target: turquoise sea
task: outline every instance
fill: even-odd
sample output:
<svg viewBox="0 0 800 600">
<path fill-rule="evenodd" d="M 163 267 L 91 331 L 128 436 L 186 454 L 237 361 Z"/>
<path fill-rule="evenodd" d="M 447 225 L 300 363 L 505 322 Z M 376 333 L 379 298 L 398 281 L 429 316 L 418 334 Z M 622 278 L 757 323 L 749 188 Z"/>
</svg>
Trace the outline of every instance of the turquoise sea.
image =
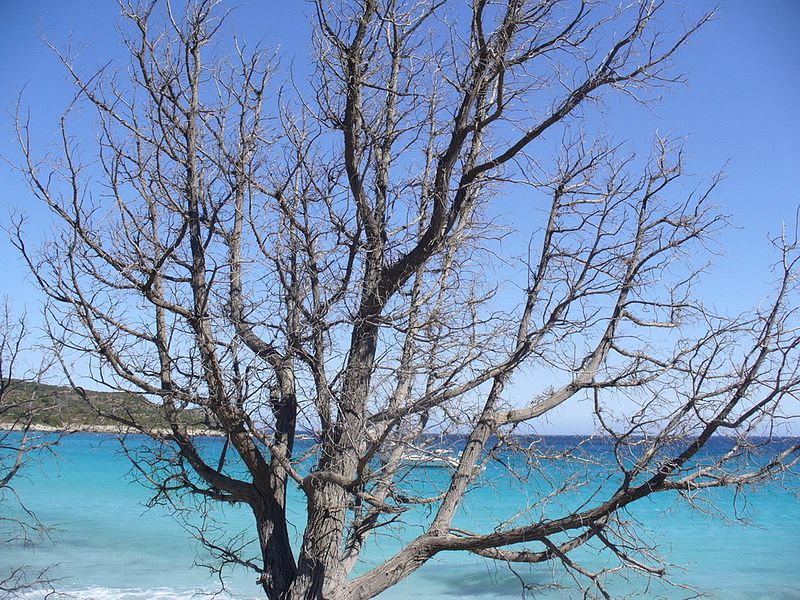
<svg viewBox="0 0 800 600">
<path fill-rule="evenodd" d="M 20 496 L 44 523 L 52 527 L 49 538 L 30 544 L 0 546 L 0 574 L 12 565 L 54 566 L 52 573 L 60 579 L 55 587 L 67 597 L 82 599 L 177 600 L 220 591 L 219 581 L 202 566 L 205 554 L 167 506 L 145 507 L 150 492 L 131 474 L 130 464 L 113 435 L 83 433 L 62 438 L 55 454 L 36 457 L 15 487 Z M 712 599 L 800 599 L 800 503 L 796 494 L 799 482 L 795 475 L 756 490 L 716 492 L 706 497 L 725 510 L 728 520 L 708 516 L 667 495 L 642 501 L 625 517 L 638 521 L 669 562 L 678 566 L 672 579 L 707 591 Z M 474 599 L 503 600 L 523 598 L 582 598 L 576 584 L 562 568 L 548 564 L 509 570 L 506 566 L 464 554 L 441 554 L 395 588 L 381 595 L 382 600 Z M 523 483 L 506 475 L 499 466 L 489 465 L 459 517 L 458 527 L 485 532 L 495 520 L 559 480 L 561 474 L 540 473 Z M 635 578 L 611 580 L 608 587 L 615 597 L 654 598 L 693 598 L 693 592 Z M 227 576 L 227 598 L 259 598 L 254 574 L 236 569 Z M 246 510 L 228 507 L 211 513 L 230 532 L 247 532 L 251 522 Z M 374 563 L 394 552 L 402 541 L 395 536 L 377 536 L 366 557 Z M 589 569 L 598 568 L 606 558 L 590 547 L 570 555 Z M 298 491 L 289 500 L 297 535 L 302 535 L 303 503 Z M 426 480 L 416 484 L 435 488 L 446 475 L 427 468 Z M 575 438 L 551 437 L 541 442 L 555 447 L 575 444 Z M 408 515 L 407 535 L 416 534 L 415 522 L 423 520 L 424 514 Z M 208 437 L 202 441 L 211 453 L 222 441 Z M 145 439 L 128 438 L 133 447 L 147 447 Z M 603 446 L 588 446 L 588 452 L 603 453 Z M 189 516 L 189 523 L 197 524 L 197 516 Z M 43 598 L 41 592 L 27 597 Z"/>
</svg>

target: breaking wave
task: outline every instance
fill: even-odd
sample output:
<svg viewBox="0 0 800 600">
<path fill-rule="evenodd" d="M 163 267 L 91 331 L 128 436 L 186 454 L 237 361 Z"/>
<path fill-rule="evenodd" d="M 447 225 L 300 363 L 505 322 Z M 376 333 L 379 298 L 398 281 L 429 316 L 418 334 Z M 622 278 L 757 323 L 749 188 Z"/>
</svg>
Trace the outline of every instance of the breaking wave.
<svg viewBox="0 0 800 600">
<path fill-rule="evenodd" d="M 20 596 L 26 600 L 233 600 L 233 597 L 225 593 L 213 593 L 197 589 L 192 590 L 167 588 L 125 588 L 90 587 L 86 588 L 46 593 L 41 591 L 31 592 Z M 250 600 L 237 596 L 236 600 Z M 251 599 L 256 600 L 257 596 Z"/>
</svg>

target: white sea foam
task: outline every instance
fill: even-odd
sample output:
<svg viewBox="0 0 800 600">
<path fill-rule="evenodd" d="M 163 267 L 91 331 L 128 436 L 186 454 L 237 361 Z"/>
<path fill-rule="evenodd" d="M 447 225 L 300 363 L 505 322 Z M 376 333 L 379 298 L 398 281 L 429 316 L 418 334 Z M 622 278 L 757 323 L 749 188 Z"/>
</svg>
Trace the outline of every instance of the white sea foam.
<svg viewBox="0 0 800 600">
<path fill-rule="evenodd" d="M 233 600 L 233 597 L 227 594 L 216 594 L 197 589 L 191 590 L 180 590 L 169 588 L 123 588 L 90 587 L 81 589 L 65 590 L 46 594 L 40 591 L 19 596 L 25 600 L 202 600 L 206 599 L 223 600 Z M 237 597 L 237 600 L 249 600 L 244 598 Z"/>
</svg>

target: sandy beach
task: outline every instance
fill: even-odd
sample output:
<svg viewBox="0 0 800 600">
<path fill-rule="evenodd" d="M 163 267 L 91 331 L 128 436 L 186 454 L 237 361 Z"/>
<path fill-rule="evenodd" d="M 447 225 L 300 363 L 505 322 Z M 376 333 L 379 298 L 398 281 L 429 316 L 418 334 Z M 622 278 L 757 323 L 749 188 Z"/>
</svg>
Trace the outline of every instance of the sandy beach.
<svg viewBox="0 0 800 600">
<path fill-rule="evenodd" d="M 146 433 L 136 429 L 120 424 L 71 424 L 63 426 L 54 426 L 43 424 L 34 424 L 27 430 L 44 433 L 98 433 L 124 435 Z M 190 436 L 205 436 L 224 437 L 224 432 L 215 429 L 195 427 L 191 427 L 186 429 Z M 18 422 L 0 422 L 0 431 L 19 431 L 25 428 Z M 154 428 L 147 431 L 154 436 L 168 436 L 172 432 L 165 428 Z"/>
</svg>

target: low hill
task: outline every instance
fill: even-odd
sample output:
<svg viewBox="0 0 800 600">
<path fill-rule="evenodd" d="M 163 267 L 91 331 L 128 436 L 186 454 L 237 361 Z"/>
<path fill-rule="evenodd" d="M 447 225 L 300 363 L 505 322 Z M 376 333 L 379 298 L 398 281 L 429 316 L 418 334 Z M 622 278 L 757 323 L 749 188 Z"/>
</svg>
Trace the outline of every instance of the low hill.
<svg viewBox="0 0 800 600">
<path fill-rule="evenodd" d="M 166 428 L 167 422 L 160 406 L 149 401 L 140 395 L 122 392 L 113 392 L 85 391 L 85 398 L 70 387 L 22 381 L 14 381 L 5 393 L 0 410 L 0 422 L 4 424 L 14 423 L 24 414 L 33 414 L 33 424 L 56 429 L 106 427 L 117 425 L 114 420 L 99 415 L 110 414 L 131 419 L 147 428 Z M 207 427 L 203 411 L 195 408 L 183 411 L 184 422 L 191 427 Z"/>
</svg>

